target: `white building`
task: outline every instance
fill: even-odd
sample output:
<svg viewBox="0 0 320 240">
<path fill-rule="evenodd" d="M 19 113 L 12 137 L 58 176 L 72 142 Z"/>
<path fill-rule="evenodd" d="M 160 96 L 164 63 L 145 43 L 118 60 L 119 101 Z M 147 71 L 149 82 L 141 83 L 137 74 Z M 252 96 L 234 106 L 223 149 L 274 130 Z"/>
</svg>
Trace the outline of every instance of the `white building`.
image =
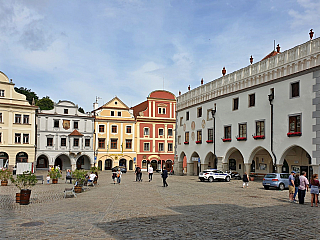
<svg viewBox="0 0 320 240">
<path fill-rule="evenodd" d="M 236 171 L 242 174 L 251 172 L 265 174 L 273 171 L 273 165 L 277 172 L 306 171 L 309 177 L 313 173 L 320 173 L 319 167 L 320 161 L 320 37 L 283 52 L 273 51 L 263 60 L 191 90 L 177 98 L 177 120 L 176 135 L 177 139 L 176 152 L 176 171 L 190 175 L 197 175 L 199 171 L 208 168 L 215 168 Z M 200 157 L 200 170 L 197 164 Z M 211 110 L 215 110 L 213 118 Z"/>
<path fill-rule="evenodd" d="M 94 152 L 93 148 L 94 130 L 94 118 L 86 114 L 80 113 L 78 110 L 78 106 L 69 101 L 60 101 L 56 104 L 54 104 L 54 109 L 50 110 L 43 110 L 39 112 L 37 117 L 38 121 L 37 128 L 37 151 L 36 155 L 37 159 L 36 167 L 48 169 L 49 166 L 59 166 L 61 170 L 72 169 L 90 169 L 90 167 L 94 165 Z"/>
</svg>

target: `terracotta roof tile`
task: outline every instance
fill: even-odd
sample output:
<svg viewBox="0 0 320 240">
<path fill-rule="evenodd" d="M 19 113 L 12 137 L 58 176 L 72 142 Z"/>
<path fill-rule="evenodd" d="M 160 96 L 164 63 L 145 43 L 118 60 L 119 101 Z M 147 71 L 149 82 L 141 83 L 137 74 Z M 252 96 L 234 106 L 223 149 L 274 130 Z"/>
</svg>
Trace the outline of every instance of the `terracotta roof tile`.
<svg viewBox="0 0 320 240">
<path fill-rule="evenodd" d="M 266 59 L 274 56 L 280 53 L 281 52 L 273 51 L 270 53 L 265 57 L 260 61 L 262 61 Z"/>
<path fill-rule="evenodd" d="M 71 136 L 83 136 L 83 134 L 82 134 L 76 130 L 73 131 L 73 132 L 68 135 Z"/>
</svg>

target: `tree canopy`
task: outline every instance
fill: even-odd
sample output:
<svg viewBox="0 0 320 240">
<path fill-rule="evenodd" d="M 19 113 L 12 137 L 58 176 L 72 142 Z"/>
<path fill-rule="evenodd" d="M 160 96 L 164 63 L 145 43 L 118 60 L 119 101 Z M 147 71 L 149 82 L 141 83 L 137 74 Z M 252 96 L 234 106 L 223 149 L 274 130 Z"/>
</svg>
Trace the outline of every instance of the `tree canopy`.
<svg viewBox="0 0 320 240">
<path fill-rule="evenodd" d="M 38 107 L 42 110 L 50 110 L 54 108 L 54 102 L 49 98 L 51 97 L 48 96 L 44 97 L 36 102 L 36 106 L 40 106 Z"/>
<path fill-rule="evenodd" d="M 79 112 L 84 113 L 85 113 L 84 109 L 81 107 L 79 107 L 78 110 Z"/>
<path fill-rule="evenodd" d="M 19 93 L 24 94 L 26 96 L 26 100 L 32 105 L 33 98 L 36 103 L 38 99 L 39 99 L 36 93 L 32 91 L 30 90 L 32 89 L 28 89 L 23 87 L 17 88 L 19 87 L 14 87 L 15 91 Z"/>
</svg>

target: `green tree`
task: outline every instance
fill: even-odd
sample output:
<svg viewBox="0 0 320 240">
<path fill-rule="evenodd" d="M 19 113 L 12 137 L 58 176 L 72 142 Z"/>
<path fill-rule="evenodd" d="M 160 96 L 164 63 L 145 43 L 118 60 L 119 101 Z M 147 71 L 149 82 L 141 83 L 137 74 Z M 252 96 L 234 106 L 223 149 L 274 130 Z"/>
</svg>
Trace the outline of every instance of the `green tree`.
<svg viewBox="0 0 320 240">
<path fill-rule="evenodd" d="M 37 101 L 36 106 L 40 106 L 38 107 L 42 110 L 50 110 L 54 108 L 54 102 L 49 98 L 51 97 L 47 96 L 45 97 L 44 97 L 41 99 Z"/>
<path fill-rule="evenodd" d="M 79 107 L 78 110 L 79 112 L 84 113 L 85 113 L 84 109 L 81 107 Z"/>
<path fill-rule="evenodd" d="M 28 89 L 23 87 L 17 88 L 19 87 L 14 87 L 15 91 L 22 94 L 26 96 L 26 100 L 31 104 L 32 104 L 33 98 L 36 103 L 38 99 L 39 99 L 36 93 L 32 91 L 30 90 L 32 89 Z"/>
</svg>

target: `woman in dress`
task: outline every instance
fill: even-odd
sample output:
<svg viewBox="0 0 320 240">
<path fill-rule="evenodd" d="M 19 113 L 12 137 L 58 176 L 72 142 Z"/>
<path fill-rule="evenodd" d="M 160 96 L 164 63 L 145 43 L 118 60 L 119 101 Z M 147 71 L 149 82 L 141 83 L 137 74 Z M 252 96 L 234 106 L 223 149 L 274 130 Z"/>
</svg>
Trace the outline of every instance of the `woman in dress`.
<svg viewBox="0 0 320 240">
<path fill-rule="evenodd" d="M 315 206 L 318 207 L 318 201 L 319 189 L 319 185 L 318 174 L 313 174 L 313 175 L 310 182 L 311 186 L 311 192 L 310 190 L 311 196 L 311 207 L 313 207 L 313 202 L 315 202 Z"/>
</svg>

